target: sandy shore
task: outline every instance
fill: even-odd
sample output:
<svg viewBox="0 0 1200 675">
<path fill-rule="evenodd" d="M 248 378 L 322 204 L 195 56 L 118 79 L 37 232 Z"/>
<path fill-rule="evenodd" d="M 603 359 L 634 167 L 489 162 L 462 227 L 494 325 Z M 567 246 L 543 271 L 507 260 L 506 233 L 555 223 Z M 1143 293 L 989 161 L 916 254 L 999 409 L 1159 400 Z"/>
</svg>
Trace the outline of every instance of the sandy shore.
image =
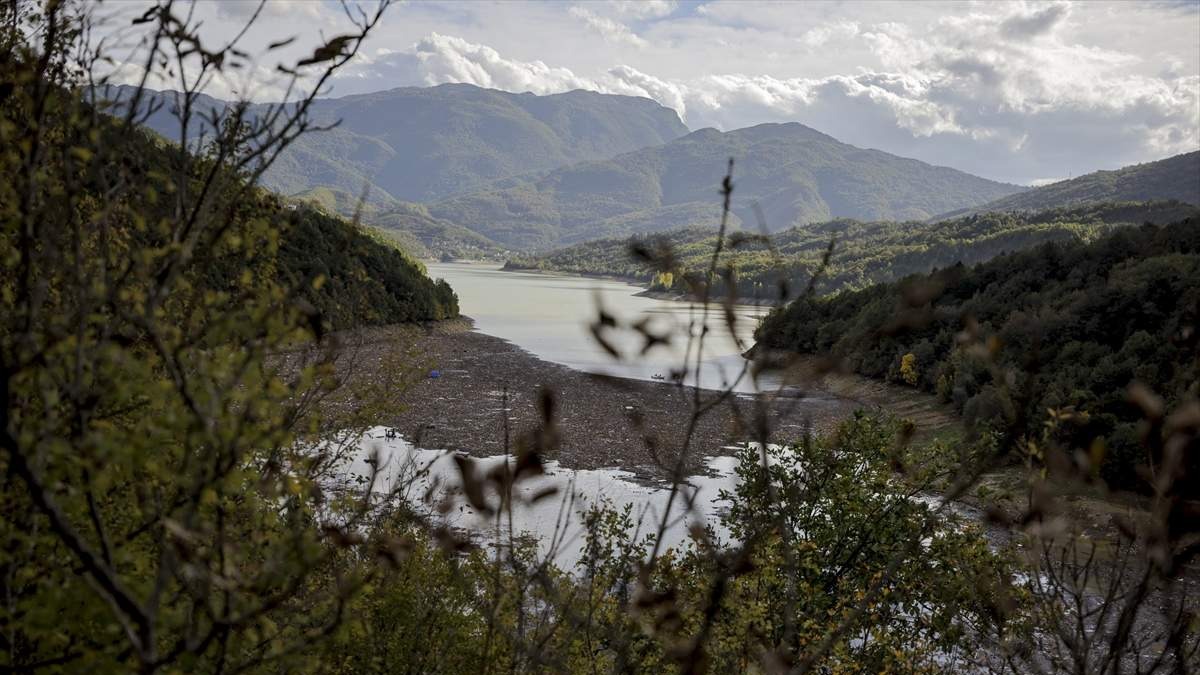
<svg viewBox="0 0 1200 675">
<path fill-rule="evenodd" d="M 544 387 L 554 398 L 559 438 L 557 457 L 566 468 L 620 467 L 647 475 L 660 474 L 656 466 L 677 457 L 689 426 L 694 403 L 694 390 L 671 384 L 592 375 L 539 359 L 509 342 L 473 331 L 469 320 L 463 319 L 419 327 L 396 327 L 372 331 L 365 354 L 368 363 L 384 361 L 377 355 L 398 350 L 408 353 L 421 364 L 422 372 L 400 396 L 401 406 L 381 420 L 424 448 L 461 450 L 481 456 L 505 451 L 505 396 L 511 440 L 538 426 L 541 417 L 540 392 Z M 863 404 L 819 390 L 765 399 L 762 404 L 777 442 L 800 437 L 809 431 L 824 432 Z M 700 397 L 701 405 L 712 405 L 712 410 L 697 421 L 688 453 L 694 469 L 703 456 L 729 453 L 728 445 L 753 437 L 746 429 L 756 416 L 756 400 L 742 395 L 715 401 L 719 393 L 705 390 Z M 427 375 L 433 368 L 440 372 L 436 379 Z"/>
</svg>

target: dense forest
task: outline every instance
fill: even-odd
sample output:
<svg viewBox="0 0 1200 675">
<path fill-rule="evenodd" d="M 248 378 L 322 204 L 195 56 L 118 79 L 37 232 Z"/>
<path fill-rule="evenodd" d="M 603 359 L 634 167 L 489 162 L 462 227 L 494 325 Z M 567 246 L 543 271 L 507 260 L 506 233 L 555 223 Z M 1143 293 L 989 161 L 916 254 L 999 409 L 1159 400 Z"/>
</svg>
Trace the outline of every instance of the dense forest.
<svg viewBox="0 0 1200 675">
<path fill-rule="evenodd" d="M 778 299 L 781 283 L 793 292 L 803 289 L 823 261 L 832 241 L 834 247 L 815 288 L 820 294 L 858 288 L 959 263 L 970 265 L 1047 241 L 1090 241 L 1119 226 L 1149 222 L 1164 224 L 1199 213 L 1197 207 L 1177 202 L 1125 202 L 1052 209 L 1034 213 L 992 212 L 938 222 L 862 222 L 844 219 L 794 228 L 765 237 L 736 230 L 729 238 L 724 261 L 733 274 L 716 282 L 715 291 L 725 293 L 731 280 L 738 298 L 767 300 Z M 669 233 L 609 239 L 575 245 L 542 255 L 510 257 L 508 269 L 533 269 L 615 276 L 645 283 L 653 290 L 690 294 L 696 276 L 708 263 L 717 238 L 712 227 L 679 230 Z M 656 272 L 645 256 L 631 255 L 631 250 L 669 250 L 683 273 L 666 275 Z"/>
<path fill-rule="evenodd" d="M 1101 472 L 1117 486 L 1146 489 L 1145 478 L 1136 467 L 1162 460 L 1143 455 L 1141 413 L 1127 394 L 1130 383 L 1139 382 L 1162 395 L 1168 408 L 1199 392 L 1196 322 L 1200 319 L 1200 219 L 1195 216 L 1171 225 L 1122 228 L 1092 242 L 1049 242 L 1031 250 L 1005 255 L 974 267 L 957 264 L 940 271 L 825 298 L 803 297 L 769 316 L 757 331 L 760 346 L 837 356 L 855 373 L 907 384 L 938 395 L 979 426 L 995 425 L 1015 419 L 1025 421 L 1025 432 L 1037 438 L 1047 429 L 1047 413 L 1060 422 L 1051 431 L 1066 447 L 1089 448 L 1097 438 L 1106 439 Z M 1199 468 L 1193 455 L 1189 492 L 1200 495 Z M 977 344 L 997 360 L 993 365 L 969 346 Z M 896 318 L 907 310 L 917 318 L 906 322 Z"/>
<path fill-rule="evenodd" d="M 301 291 L 333 329 L 448 319 L 458 315 L 458 302 L 454 292 L 444 280 L 430 280 L 423 265 L 401 250 L 382 233 L 373 233 L 366 228 L 353 226 L 339 217 L 302 207 L 290 218 L 281 238 L 278 254 L 279 280 Z"/>
</svg>

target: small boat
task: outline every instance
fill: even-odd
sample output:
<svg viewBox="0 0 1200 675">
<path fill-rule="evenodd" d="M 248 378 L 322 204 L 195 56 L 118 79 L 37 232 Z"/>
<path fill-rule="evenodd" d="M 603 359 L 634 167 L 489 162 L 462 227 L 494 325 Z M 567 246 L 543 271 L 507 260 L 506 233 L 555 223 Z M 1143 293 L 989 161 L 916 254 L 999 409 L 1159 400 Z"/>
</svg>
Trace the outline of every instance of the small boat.
<svg viewBox="0 0 1200 675">
<path fill-rule="evenodd" d="M 651 376 L 652 379 L 657 380 L 665 380 L 665 378 L 662 374 L 656 373 Z"/>
</svg>

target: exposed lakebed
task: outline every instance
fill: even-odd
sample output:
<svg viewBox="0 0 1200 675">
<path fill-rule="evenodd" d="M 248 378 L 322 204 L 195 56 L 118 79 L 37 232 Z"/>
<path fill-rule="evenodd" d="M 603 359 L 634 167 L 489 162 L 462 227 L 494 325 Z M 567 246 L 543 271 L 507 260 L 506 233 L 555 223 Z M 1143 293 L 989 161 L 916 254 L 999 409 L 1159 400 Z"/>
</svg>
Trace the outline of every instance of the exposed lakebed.
<svg viewBox="0 0 1200 675">
<path fill-rule="evenodd" d="M 390 344 L 403 344 L 438 371 L 438 377 L 419 377 L 391 424 L 403 437 L 387 439 L 384 426 L 372 430 L 361 444 L 351 473 L 364 474 L 371 451 L 379 451 L 386 486 L 412 479 L 408 500 L 419 500 L 433 482 L 452 489 L 461 482 L 453 452 L 472 454 L 483 468 L 504 461 L 507 422 L 511 440 L 540 422 L 539 390 L 549 390 L 555 398 L 560 441 L 545 474 L 520 488 L 528 496 L 553 486 L 555 497 L 517 507 L 512 529 L 536 536 L 543 554 L 554 549 L 557 563 L 569 569 L 577 559 L 584 539 L 580 510 L 604 502 L 618 509 L 629 506 L 640 535 L 655 533 L 670 495 L 669 484 L 644 441 L 648 431 L 668 449 L 684 438 L 695 389 L 656 380 L 680 365 L 687 337 L 706 316 L 692 303 L 642 297 L 637 286 L 611 280 L 501 271 L 497 265 L 429 264 L 430 275 L 446 279 L 459 294 L 461 310 L 471 321 L 446 322 L 421 332 L 380 333 L 372 343 L 385 352 Z M 736 388 L 740 393 L 716 407 L 694 428 L 686 489 L 695 507 L 686 513 L 677 500 L 662 543 L 669 547 L 685 543 L 692 524 L 713 525 L 721 538 L 719 492 L 736 487 L 731 449 L 750 436 L 737 420 L 752 404 L 756 384 L 745 378 Z M 710 328 L 701 365 L 702 398 L 718 396 L 714 389 L 730 383 L 746 362 L 740 354 L 752 344 L 752 334 L 763 307 L 737 306 L 734 330 L 730 331 L 719 306 L 708 314 Z M 788 395 L 763 397 L 777 440 L 785 442 L 807 433 L 826 431 L 860 405 L 816 388 Z M 624 326 L 646 320 L 654 332 L 672 332 L 681 340 L 641 355 L 641 338 L 636 333 L 613 331 L 608 335 L 620 351 L 637 357 L 615 361 L 589 334 L 600 307 Z M 449 523 L 485 537 L 496 524 L 460 502 Z M 641 430 L 630 421 L 634 412 L 644 420 Z"/>
<path fill-rule="evenodd" d="M 646 433 L 657 434 L 666 447 L 679 442 L 684 436 L 695 390 L 658 379 L 681 366 L 689 335 L 696 337 L 705 320 L 710 324 L 700 368 L 704 397 L 717 396 L 715 389 L 733 384 L 746 362 L 740 353 L 753 344 L 753 331 L 765 308 L 738 305 L 732 331 L 719 306 L 704 312 L 693 303 L 641 297 L 639 287 L 613 280 L 502 271 L 494 264 L 428 264 L 430 276 L 447 280 L 459 295 L 461 312 L 471 321 L 447 322 L 420 332 L 379 333 L 371 339 L 380 354 L 396 343 L 426 360 L 439 376 L 417 378 L 392 424 L 402 437 L 387 439 L 384 426 L 371 430 L 361 444 L 350 473 L 364 476 L 368 469 L 365 459 L 377 451 L 384 471 L 379 489 L 390 489 L 399 481 L 412 481 L 407 500 L 419 500 L 433 483 L 452 488 L 461 482 L 453 452 L 472 454 L 484 468 L 504 460 L 505 419 L 515 438 L 540 420 L 538 390 L 547 389 L 555 396 L 561 442 L 543 475 L 520 487 L 527 496 L 552 486 L 556 497 L 516 507 L 514 531 L 534 534 L 543 553 L 556 549 L 555 560 L 569 569 L 577 559 L 584 539 L 580 511 L 601 502 L 618 509 L 629 507 L 640 535 L 655 534 L 669 498 L 669 486 L 644 443 Z M 717 406 L 696 426 L 689 450 L 689 477 L 683 489 L 694 506 L 685 510 L 678 496 L 662 544 L 672 547 L 686 542 L 691 524 L 710 524 L 721 538 L 719 492 L 736 487 L 731 446 L 748 435 L 739 429 L 729 403 Z M 849 412 L 851 404 L 835 397 L 811 393 L 799 399 L 774 401 L 772 410 L 778 427 L 795 436 L 826 428 Z M 605 333 L 628 359 L 614 360 L 589 333 L 600 307 L 624 326 L 644 321 L 651 332 L 673 335 L 672 343 L 641 353 L 642 336 L 626 329 Z M 485 535 L 495 524 L 462 504 L 448 518 L 453 526 Z M 730 400 L 748 406 L 756 384 L 745 377 L 733 387 L 741 393 Z M 642 431 L 630 423 L 634 412 L 644 417 Z"/>
</svg>

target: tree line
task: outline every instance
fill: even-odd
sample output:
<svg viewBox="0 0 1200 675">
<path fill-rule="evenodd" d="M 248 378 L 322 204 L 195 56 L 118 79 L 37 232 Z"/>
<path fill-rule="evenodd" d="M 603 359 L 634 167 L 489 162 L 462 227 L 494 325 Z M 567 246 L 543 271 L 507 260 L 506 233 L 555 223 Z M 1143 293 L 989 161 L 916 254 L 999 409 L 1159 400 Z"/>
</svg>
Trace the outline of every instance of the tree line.
<svg viewBox="0 0 1200 675">
<path fill-rule="evenodd" d="M 715 282 L 713 293 L 760 301 L 788 299 L 805 287 L 819 268 L 815 289 L 822 294 L 858 289 L 961 262 L 970 265 L 1049 241 L 1091 241 L 1117 227 L 1153 222 L 1161 225 L 1197 214 L 1197 207 L 1179 202 L 1119 202 L 1057 208 L 1033 212 L 1010 211 L 976 214 L 938 222 L 864 222 L 842 219 L 798 227 L 768 235 L 742 230 L 731 231 L 727 243 L 727 273 Z M 694 277 L 703 270 L 717 239 L 713 228 L 682 228 L 671 232 L 586 242 L 541 255 L 511 257 L 506 265 L 510 269 L 537 269 L 579 274 L 594 274 L 621 277 L 646 284 L 651 290 L 694 295 Z M 637 251 L 668 250 L 678 258 L 680 272 L 668 277 L 658 274 Z M 835 244 L 827 262 L 824 258 L 832 240 Z"/>
</svg>

